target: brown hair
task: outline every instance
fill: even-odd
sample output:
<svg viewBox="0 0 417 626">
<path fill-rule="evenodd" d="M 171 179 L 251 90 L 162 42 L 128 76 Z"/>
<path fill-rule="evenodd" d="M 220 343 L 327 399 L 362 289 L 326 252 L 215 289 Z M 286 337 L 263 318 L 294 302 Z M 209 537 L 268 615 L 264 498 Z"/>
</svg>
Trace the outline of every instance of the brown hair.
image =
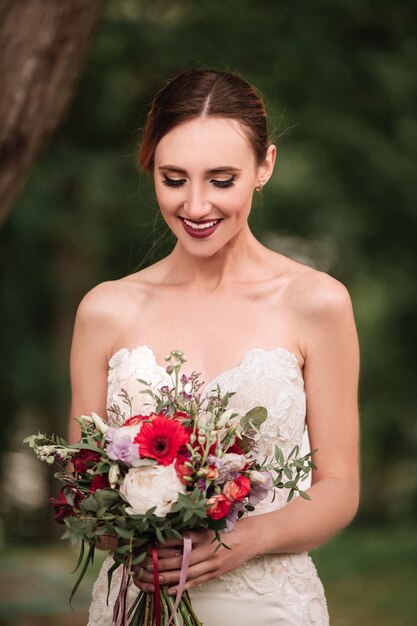
<svg viewBox="0 0 417 626">
<path fill-rule="evenodd" d="M 165 85 L 154 97 L 146 122 L 136 165 L 146 171 L 153 173 L 155 150 L 162 137 L 175 127 L 183 122 L 202 116 L 214 116 L 234 119 L 240 122 L 246 130 L 249 142 L 254 152 L 257 166 L 261 164 L 265 159 L 269 141 L 266 112 L 262 96 L 258 90 L 236 73 L 212 69 L 195 69 L 185 71 L 173 77 Z"/>
</svg>

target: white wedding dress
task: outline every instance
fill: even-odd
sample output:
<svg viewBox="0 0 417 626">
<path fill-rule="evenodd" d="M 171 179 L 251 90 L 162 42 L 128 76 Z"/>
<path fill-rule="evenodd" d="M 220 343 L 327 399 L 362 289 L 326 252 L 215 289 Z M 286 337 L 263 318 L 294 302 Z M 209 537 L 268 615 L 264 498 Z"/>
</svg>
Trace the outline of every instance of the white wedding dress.
<svg viewBox="0 0 417 626">
<path fill-rule="evenodd" d="M 329 618 L 324 590 L 311 557 L 305 552 L 286 554 L 265 554 L 247 561 L 241 566 L 226 574 L 190 589 L 190 595 L 197 614 L 205 626 L 328 626 Z M 201 388 L 202 397 L 219 384 L 222 394 L 229 390 L 236 392 L 229 400 L 229 405 L 243 414 L 258 404 L 267 408 L 268 416 L 258 435 L 259 459 L 263 460 L 266 454 L 273 454 L 275 444 L 279 445 L 286 456 L 297 443 L 303 455 L 309 450 L 307 432 L 305 427 L 306 401 L 303 376 L 295 354 L 282 347 L 271 350 L 256 348 L 247 351 L 238 366 L 224 372 Z M 109 359 L 107 409 L 109 422 L 116 425 L 131 416 L 129 405 L 123 402 L 121 391 L 126 390 L 132 399 L 133 414 L 148 413 L 153 409 L 145 404 L 153 401 L 151 396 L 140 392 L 144 387 L 136 378 L 144 379 L 157 389 L 172 382 L 164 367 L 157 363 L 153 351 L 145 344 L 131 350 L 121 348 Z M 120 568 L 114 573 L 108 606 L 106 605 L 107 587 L 107 572 L 114 559 L 107 555 L 93 589 L 88 626 L 111 626 L 113 606 L 120 582 Z M 283 507 L 287 502 L 288 489 L 277 489 L 274 501 L 270 497 L 258 504 L 254 512 L 245 514 L 255 515 Z M 133 601 L 139 590 L 132 584 L 129 590 L 129 603 Z"/>
</svg>

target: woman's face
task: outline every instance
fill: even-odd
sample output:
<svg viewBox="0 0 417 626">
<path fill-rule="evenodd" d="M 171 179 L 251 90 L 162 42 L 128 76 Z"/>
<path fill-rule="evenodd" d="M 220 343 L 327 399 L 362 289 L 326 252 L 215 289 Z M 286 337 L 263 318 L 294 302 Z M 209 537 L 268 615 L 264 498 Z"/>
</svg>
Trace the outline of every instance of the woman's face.
<svg viewBox="0 0 417 626">
<path fill-rule="evenodd" d="M 176 126 L 162 138 L 156 148 L 154 162 L 154 180 L 157 199 L 163 217 L 179 241 L 190 253 L 203 256 L 212 254 L 236 236 L 247 223 L 254 189 L 260 179 L 264 184 L 271 174 L 275 156 L 275 146 L 270 146 L 266 162 L 260 168 L 256 166 L 255 156 L 242 127 L 237 120 L 211 117 L 205 118 L 200 117 Z M 218 220 L 217 224 L 205 230 L 197 229 L 198 223 L 209 222 Z M 191 222 L 188 226 L 184 220 Z"/>
</svg>

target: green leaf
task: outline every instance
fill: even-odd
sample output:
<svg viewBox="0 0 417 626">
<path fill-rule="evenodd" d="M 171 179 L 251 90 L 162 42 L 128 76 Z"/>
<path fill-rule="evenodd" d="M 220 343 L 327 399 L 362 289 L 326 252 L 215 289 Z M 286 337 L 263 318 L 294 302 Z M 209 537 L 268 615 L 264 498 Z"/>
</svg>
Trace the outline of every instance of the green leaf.
<svg viewBox="0 0 417 626">
<path fill-rule="evenodd" d="M 115 526 L 115 528 L 114 529 L 118 536 L 125 539 L 129 540 L 133 535 L 133 530 L 128 530 Z"/>
<path fill-rule="evenodd" d="M 83 539 L 81 542 L 80 552 L 78 560 L 76 565 L 74 569 L 71 573 L 75 573 L 79 567 L 83 559 L 85 550 L 85 543 Z"/>
<path fill-rule="evenodd" d="M 146 552 L 144 552 L 136 556 L 132 561 L 132 565 L 137 565 L 143 561 L 146 556 Z"/>
<path fill-rule="evenodd" d="M 93 563 L 94 557 L 95 544 L 93 542 L 90 547 L 86 557 L 80 574 L 78 578 L 70 595 L 69 602 L 70 608 L 73 609 L 72 604 L 72 600 L 76 591 L 78 588 L 87 570 L 89 563 Z"/>
<path fill-rule="evenodd" d="M 284 472 L 287 477 L 287 478 L 292 479 L 292 472 L 288 466 L 284 466 L 283 469 Z"/>
<path fill-rule="evenodd" d="M 109 569 L 107 573 L 108 585 L 107 595 L 106 600 L 106 605 L 109 606 L 108 604 L 111 587 L 111 583 L 113 574 L 114 572 L 121 564 L 117 562 L 115 562 Z"/>
<path fill-rule="evenodd" d="M 144 380 L 140 378 L 137 378 L 136 380 L 147 386 L 151 385 L 150 384 L 149 382 Z"/>
<path fill-rule="evenodd" d="M 280 449 L 278 445 L 276 445 L 275 448 L 275 457 L 278 462 L 282 465 L 284 464 L 284 456 L 281 449 Z"/>
<path fill-rule="evenodd" d="M 257 430 L 267 418 L 268 415 L 266 407 L 258 406 L 253 408 L 248 412 L 241 418 L 240 423 L 243 428 L 249 424 L 253 425 Z"/>
<path fill-rule="evenodd" d="M 298 492 L 300 496 L 307 500 L 311 500 L 311 499 L 310 495 L 306 492 L 302 490 L 299 489 Z"/>
<path fill-rule="evenodd" d="M 299 447 L 300 446 L 296 445 L 289 454 L 288 459 L 290 459 L 293 454 L 299 455 Z"/>
</svg>

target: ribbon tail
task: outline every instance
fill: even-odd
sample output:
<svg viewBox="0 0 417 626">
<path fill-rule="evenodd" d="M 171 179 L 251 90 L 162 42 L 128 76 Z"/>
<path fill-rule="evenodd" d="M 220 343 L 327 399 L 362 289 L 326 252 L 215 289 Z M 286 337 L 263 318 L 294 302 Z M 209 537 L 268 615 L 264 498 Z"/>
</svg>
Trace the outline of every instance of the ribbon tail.
<svg viewBox="0 0 417 626">
<path fill-rule="evenodd" d="M 129 581 L 127 574 L 127 568 L 126 563 L 123 567 L 123 570 L 120 587 L 116 601 L 114 607 L 112 621 L 112 626 L 123 626 L 125 622 L 126 614 L 126 601 L 127 589 Z"/>
<path fill-rule="evenodd" d="M 154 591 L 155 621 L 155 626 L 160 626 L 161 620 L 161 596 L 159 578 L 158 553 L 156 547 L 152 545 L 153 574 L 154 587 Z"/>
<path fill-rule="evenodd" d="M 191 555 L 192 543 L 189 531 L 185 531 L 183 537 L 183 553 L 181 569 L 180 573 L 180 577 L 175 600 L 171 615 L 168 622 L 166 626 L 170 626 L 172 621 L 174 618 L 178 608 L 185 587 L 187 576 Z"/>
</svg>

